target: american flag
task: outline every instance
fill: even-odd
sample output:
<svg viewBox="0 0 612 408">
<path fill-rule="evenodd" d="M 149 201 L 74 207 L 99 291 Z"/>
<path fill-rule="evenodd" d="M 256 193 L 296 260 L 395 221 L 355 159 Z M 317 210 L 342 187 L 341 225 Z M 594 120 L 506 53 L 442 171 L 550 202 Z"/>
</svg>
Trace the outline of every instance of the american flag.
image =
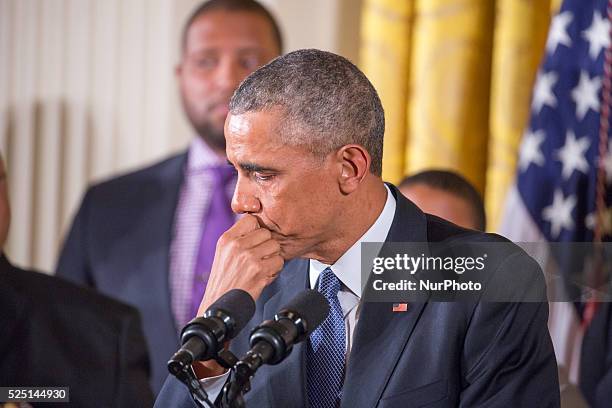
<svg viewBox="0 0 612 408">
<path fill-rule="evenodd" d="M 612 144 L 610 138 L 610 84 L 612 0 L 565 0 L 558 14 L 552 19 L 544 56 L 532 94 L 531 117 L 520 147 L 516 185 L 507 198 L 504 220 L 500 232 L 515 241 L 542 241 L 559 243 L 609 241 L 612 233 Z M 559 364 L 568 367 L 571 382 L 577 383 L 580 360 L 573 347 L 581 342 L 585 327 L 595 309 L 591 307 L 594 302 L 579 302 L 571 303 L 551 303 L 549 325 Z M 567 272 L 563 252 L 556 252 L 554 258 L 562 273 Z"/>
<path fill-rule="evenodd" d="M 395 312 L 406 312 L 408 309 L 408 307 L 407 303 L 394 303 L 393 306 L 392 311 Z"/>
<path fill-rule="evenodd" d="M 612 189 L 608 188 L 612 181 L 612 146 L 609 139 L 610 109 L 610 31 L 609 0 L 566 0 L 558 14 L 552 19 L 546 47 L 546 54 L 538 74 L 532 95 L 531 118 L 520 147 L 516 187 L 506 208 L 506 222 L 501 232 L 515 240 L 537 240 L 562 243 L 602 241 L 609 240 L 612 233 Z M 557 250 L 554 254 L 561 271 L 569 282 L 589 283 L 576 274 L 584 273 L 575 267 L 585 262 L 572 252 Z M 581 295 L 577 289 L 568 287 L 568 296 L 576 301 L 579 317 L 589 319 L 594 311 L 579 300 Z"/>
<path fill-rule="evenodd" d="M 612 148 L 609 144 L 609 127 L 607 134 L 604 156 L 600 158 L 600 124 L 603 100 L 605 50 L 610 46 L 610 21 L 607 14 L 608 0 L 567 0 L 552 21 L 546 46 L 546 56 L 539 71 L 533 93 L 530 125 L 523 138 L 520 150 L 517 183 L 518 191 L 529 214 L 547 241 L 560 242 L 593 241 L 597 222 L 596 209 L 598 174 L 598 164 L 602 164 L 606 172 L 605 184 L 612 182 Z M 599 225 L 603 238 L 609 238 L 612 228 L 610 217 L 611 190 L 607 189 L 604 199 L 607 216 L 604 223 Z"/>
</svg>

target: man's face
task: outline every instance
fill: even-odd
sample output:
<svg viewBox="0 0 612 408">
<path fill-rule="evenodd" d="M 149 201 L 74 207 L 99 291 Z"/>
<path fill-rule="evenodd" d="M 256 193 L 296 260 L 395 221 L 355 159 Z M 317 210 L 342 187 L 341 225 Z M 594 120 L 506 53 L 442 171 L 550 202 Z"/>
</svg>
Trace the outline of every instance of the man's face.
<svg viewBox="0 0 612 408">
<path fill-rule="evenodd" d="M 243 79 L 256 69 L 278 55 L 279 51 L 275 42 L 270 24 L 263 16 L 248 12 L 232 12 L 220 10 L 205 13 L 196 19 L 188 30 L 182 60 L 177 70 L 182 101 L 187 117 L 199 135 L 214 149 L 222 152 L 225 145 L 223 128 L 231 95 Z"/>
<path fill-rule="evenodd" d="M 3 159 L 0 154 L 0 250 L 4 247 L 8 234 L 10 223 L 10 208 L 8 198 L 7 184 L 6 177 L 6 173 Z"/>
<path fill-rule="evenodd" d="M 406 197 L 413 202 L 424 212 L 438 216 L 464 228 L 475 229 L 479 229 L 475 219 L 469 203 L 464 199 L 446 191 L 434 188 L 421 184 L 415 184 L 410 186 L 400 188 L 400 192 Z"/>
<path fill-rule="evenodd" d="M 281 119 L 278 112 L 272 111 L 250 112 L 240 115 L 228 115 L 225 131 L 227 142 L 226 152 L 228 159 L 238 170 L 238 179 L 232 202 L 232 209 L 238 213 L 250 213 L 257 217 L 261 226 L 270 230 L 274 239 L 280 241 L 282 258 L 287 259 L 312 255 L 334 235 L 335 222 L 341 218 L 341 194 L 338 187 L 338 179 L 341 172 L 341 165 L 334 161 L 335 154 L 331 154 L 321 160 L 303 148 L 282 144 L 276 128 Z"/>
</svg>

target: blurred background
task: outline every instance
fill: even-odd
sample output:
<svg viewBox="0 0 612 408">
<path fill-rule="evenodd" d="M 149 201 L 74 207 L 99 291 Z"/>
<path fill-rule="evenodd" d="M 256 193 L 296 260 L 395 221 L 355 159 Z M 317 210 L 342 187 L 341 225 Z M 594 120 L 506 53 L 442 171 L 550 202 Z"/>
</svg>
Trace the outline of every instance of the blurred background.
<svg viewBox="0 0 612 408">
<path fill-rule="evenodd" d="M 173 71 L 179 55 L 179 34 L 186 17 L 199 0 L 0 0 L 0 146 L 6 159 L 13 218 L 7 253 L 18 264 L 46 271 L 53 270 L 60 242 L 88 184 L 141 166 L 185 148 L 192 135 L 182 113 Z M 561 1 L 555 0 L 424 0 L 405 1 L 377 0 L 262 0 L 279 20 L 286 40 L 286 51 L 311 47 L 334 51 L 354 61 L 365 71 L 381 95 L 387 118 L 384 179 L 396 183 L 406 174 L 432 167 L 454 168 L 470 180 L 485 196 L 490 230 L 497 230 L 506 192 L 514 180 L 519 143 L 529 117 L 530 97 L 539 64 L 544 54 L 549 23 Z"/>
<path fill-rule="evenodd" d="M 141 166 L 185 148 L 193 135 L 183 115 L 174 77 L 174 67 L 179 59 L 180 31 L 188 15 L 200 0 L 0 0 L 0 147 L 7 162 L 10 194 L 13 210 L 12 227 L 6 253 L 19 264 L 45 271 L 53 270 L 61 240 L 88 184 Z M 358 57 L 361 6 L 358 0 L 318 0 L 305 2 L 297 0 L 270 0 L 264 2 L 278 18 L 285 37 L 286 51 L 309 47 L 321 48 L 343 54 L 355 61 Z"/>
</svg>

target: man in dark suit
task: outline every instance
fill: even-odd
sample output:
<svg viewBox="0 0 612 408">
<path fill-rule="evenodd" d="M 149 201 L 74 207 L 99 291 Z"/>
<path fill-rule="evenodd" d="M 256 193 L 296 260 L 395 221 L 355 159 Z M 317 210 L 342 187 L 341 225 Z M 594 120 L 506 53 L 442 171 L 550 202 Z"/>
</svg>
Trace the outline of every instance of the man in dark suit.
<svg viewBox="0 0 612 408">
<path fill-rule="evenodd" d="M 602 302 L 598 307 L 593 319 L 586 330 L 583 339 L 581 353 L 580 388 L 590 407 L 602 408 L 610 405 L 610 401 L 612 401 L 612 303 L 608 302 Z"/>
<path fill-rule="evenodd" d="M 153 396 L 149 383 L 149 364 L 144 336 L 137 310 L 93 291 L 55 277 L 14 267 L 3 255 L 0 259 L 0 327 L 4 328 L 0 341 L 0 386 L 10 386 L 69 387 L 70 406 L 87 407 L 150 407 L 153 403 Z"/>
<path fill-rule="evenodd" d="M 229 201 L 236 175 L 227 171 L 223 126 L 231 95 L 241 80 L 254 70 L 280 53 L 282 48 L 280 32 L 272 16 L 257 2 L 250 0 L 211 0 L 198 7 L 192 14 L 184 28 L 182 59 L 176 70 L 185 113 L 197 134 L 188 151 L 146 168 L 91 187 L 85 195 L 66 240 L 58 262 L 57 274 L 78 283 L 90 286 L 103 293 L 137 307 L 142 317 L 153 369 L 152 383 L 155 393 L 159 390 L 167 373 L 166 362 L 179 345 L 178 334 L 183 325 L 193 317 L 200 302 L 219 234 L 234 222 Z"/>
<path fill-rule="evenodd" d="M 149 364 L 139 316 L 135 309 L 87 289 L 82 288 L 58 278 L 20 269 L 11 265 L 5 256 L 0 254 L 0 326 L 2 330 L 0 337 L 0 386 L 23 387 L 69 387 L 70 406 L 87 407 L 150 407 L 153 403 L 153 396 L 149 384 Z M 0 156 L 0 249 L 4 246 L 10 221 L 10 216 L 3 162 Z"/>
<path fill-rule="evenodd" d="M 250 75 L 233 95 L 225 128 L 228 159 L 239 172 L 231 208 L 244 216 L 219 238 L 208 290 L 201 303 L 201 312 L 226 291 L 240 287 L 256 298 L 257 309 L 254 318 L 228 347 L 240 356 L 248 349 L 249 332 L 255 325 L 272 316 L 295 295 L 306 288 L 317 288 L 328 300 L 331 310 L 325 321 L 279 365 L 261 367 L 246 395 L 247 406 L 260 407 L 513 407 L 559 407 L 557 368 L 546 324 L 548 313 L 543 276 L 536 263 L 502 237 L 462 229 L 434 216 L 426 215 L 381 178 L 384 114 L 378 95 L 366 77 L 351 63 L 338 55 L 316 50 L 299 50 L 278 58 Z M 464 301 L 438 302 L 422 299 L 395 308 L 388 302 L 373 302 L 371 280 L 361 287 L 361 243 L 386 241 L 475 246 L 498 243 L 502 248 L 487 259 L 485 289 Z M 213 361 L 195 363 L 193 368 L 211 399 L 215 399 L 229 374 Z M 170 376 L 155 403 L 160 407 L 194 407 L 185 386 Z M 500 300 L 509 298 L 531 302 L 484 302 L 480 299 Z M 418 277 L 428 277 L 425 270 Z"/>
</svg>

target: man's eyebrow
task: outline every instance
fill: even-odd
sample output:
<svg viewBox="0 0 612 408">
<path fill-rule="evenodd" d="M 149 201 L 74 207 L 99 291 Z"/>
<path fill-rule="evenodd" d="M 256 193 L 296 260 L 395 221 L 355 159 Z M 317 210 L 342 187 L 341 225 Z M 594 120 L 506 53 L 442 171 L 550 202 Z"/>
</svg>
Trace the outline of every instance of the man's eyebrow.
<svg viewBox="0 0 612 408">
<path fill-rule="evenodd" d="M 238 49 L 237 52 L 238 54 L 253 53 L 263 53 L 265 52 L 264 47 L 256 45 L 247 45 L 249 46 L 244 46 Z"/>
<path fill-rule="evenodd" d="M 267 167 L 259 165 L 254 163 L 247 162 L 245 163 L 238 163 L 238 167 L 247 172 L 278 172 L 278 170 L 271 167 Z"/>
</svg>

